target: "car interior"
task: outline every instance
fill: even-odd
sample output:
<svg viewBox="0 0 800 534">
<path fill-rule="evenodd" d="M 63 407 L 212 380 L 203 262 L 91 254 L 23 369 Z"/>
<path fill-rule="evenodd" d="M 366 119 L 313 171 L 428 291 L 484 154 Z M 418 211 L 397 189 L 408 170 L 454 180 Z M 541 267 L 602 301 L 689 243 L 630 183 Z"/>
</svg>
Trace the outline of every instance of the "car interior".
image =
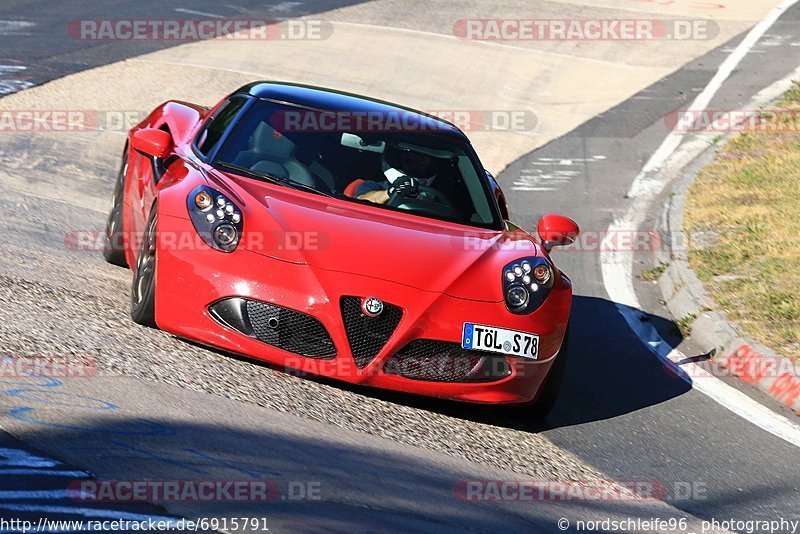
<svg viewBox="0 0 800 534">
<path fill-rule="evenodd" d="M 383 156 L 386 142 L 394 143 L 399 142 L 390 134 L 369 135 L 332 131 L 279 131 L 266 120 L 258 120 L 256 124 L 246 119 L 244 126 L 226 140 L 217 157 L 219 161 L 283 180 L 289 180 L 331 195 L 355 199 L 355 190 L 365 180 L 385 182 Z M 389 205 L 394 208 L 442 218 L 471 223 L 490 223 L 493 217 L 472 161 L 463 151 L 458 152 L 457 144 L 447 149 L 428 146 L 428 141 L 434 136 L 411 133 L 404 136 L 417 136 L 402 142 L 435 157 L 431 158 L 435 173 L 430 192 L 417 199 L 404 199 Z M 471 174 L 475 178 L 468 183 L 463 176 Z"/>
</svg>

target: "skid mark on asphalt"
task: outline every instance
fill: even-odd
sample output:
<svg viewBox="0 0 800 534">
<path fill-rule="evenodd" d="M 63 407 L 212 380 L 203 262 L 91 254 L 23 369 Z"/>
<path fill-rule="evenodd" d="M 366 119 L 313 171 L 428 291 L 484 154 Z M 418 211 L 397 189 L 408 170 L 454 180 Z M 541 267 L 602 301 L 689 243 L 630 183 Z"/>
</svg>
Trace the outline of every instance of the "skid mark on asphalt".
<svg viewBox="0 0 800 534">
<path fill-rule="evenodd" d="M 522 170 L 517 181 L 513 182 L 512 190 L 521 191 L 556 191 L 569 182 L 572 178 L 581 174 L 579 169 L 606 159 L 604 155 L 596 155 L 588 158 L 557 158 L 541 157 L 530 163 L 531 167 Z"/>
</svg>

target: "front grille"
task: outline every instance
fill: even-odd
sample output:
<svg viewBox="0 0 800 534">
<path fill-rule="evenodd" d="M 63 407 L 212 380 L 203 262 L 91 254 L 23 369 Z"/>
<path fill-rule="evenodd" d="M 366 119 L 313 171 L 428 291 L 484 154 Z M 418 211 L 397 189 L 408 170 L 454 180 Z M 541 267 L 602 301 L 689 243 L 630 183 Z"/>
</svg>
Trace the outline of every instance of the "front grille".
<svg viewBox="0 0 800 534">
<path fill-rule="evenodd" d="M 312 358 L 329 359 L 336 356 L 336 348 L 329 334 L 320 321 L 309 315 L 287 308 L 259 301 L 246 300 L 246 311 L 254 335 L 258 340 L 286 351 Z"/>
<path fill-rule="evenodd" d="M 462 348 L 458 343 L 424 339 L 412 341 L 386 361 L 384 368 L 386 373 L 399 375 L 410 379 L 443 382 L 489 382 L 499 380 L 511 375 L 511 368 L 505 357 Z"/>
<path fill-rule="evenodd" d="M 369 317 L 361 312 L 361 298 L 347 296 L 341 298 L 340 304 L 346 332 L 350 348 L 357 367 L 362 368 L 369 364 L 384 346 L 397 327 L 402 317 L 402 309 L 393 305 L 384 303 L 383 312 L 376 317 Z"/>
</svg>

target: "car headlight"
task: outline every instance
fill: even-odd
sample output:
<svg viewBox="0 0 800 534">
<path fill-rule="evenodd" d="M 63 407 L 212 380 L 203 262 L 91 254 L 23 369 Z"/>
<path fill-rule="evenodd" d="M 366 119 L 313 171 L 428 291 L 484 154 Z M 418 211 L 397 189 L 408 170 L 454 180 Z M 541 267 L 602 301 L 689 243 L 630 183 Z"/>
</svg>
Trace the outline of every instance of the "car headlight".
<svg viewBox="0 0 800 534">
<path fill-rule="evenodd" d="M 538 257 L 524 258 L 508 264 L 504 267 L 502 279 L 504 297 L 507 309 L 511 312 L 517 314 L 528 314 L 538 309 L 548 296 L 554 281 L 554 275 L 552 267 L 546 259 Z"/>
<path fill-rule="evenodd" d="M 506 291 L 506 298 L 508 305 L 514 309 L 518 309 L 526 305 L 530 295 L 527 287 L 523 285 L 513 285 Z"/>
<path fill-rule="evenodd" d="M 241 210 L 225 195 L 207 186 L 201 185 L 192 190 L 187 199 L 187 208 L 194 227 L 206 244 L 215 249 L 225 252 L 231 252 L 235 250 L 239 243 L 243 225 Z"/>
</svg>

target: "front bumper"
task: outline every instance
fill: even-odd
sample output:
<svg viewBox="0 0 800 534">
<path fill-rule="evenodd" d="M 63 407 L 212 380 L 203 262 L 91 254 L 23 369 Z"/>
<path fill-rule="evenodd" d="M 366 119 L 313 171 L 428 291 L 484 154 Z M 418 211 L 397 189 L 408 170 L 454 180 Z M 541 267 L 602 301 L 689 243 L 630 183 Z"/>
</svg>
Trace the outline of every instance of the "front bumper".
<svg viewBox="0 0 800 534">
<path fill-rule="evenodd" d="M 521 403 L 534 400 L 561 346 L 569 314 L 571 295 L 570 289 L 554 289 L 542 307 L 531 315 L 522 316 L 509 313 L 503 303 L 472 301 L 409 287 L 383 279 L 325 270 L 307 265 L 287 262 L 241 248 L 227 254 L 205 247 L 162 246 L 159 242 L 156 277 L 156 323 L 164 330 L 195 341 L 258 359 L 289 369 L 316 374 L 352 383 L 429 396 L 480 403 Z M 536 333 L 540 339 L 538 361 L 508 357 L 512 374 L 499 380 L 478 382 L 449 382 L 412 379 L 385 371 L 385 362 L 413 340 L 423 339 L 460 343 L 464 321 Z M 270 345 L 225 324 L 210 313 L 209 306 L 231 296 L 274 304 L 313 316 L 325 327 L 335 347 L 335 356 L 328 358 L 309 358 Z M 345 330 L 340 302 L 342 296 L 377 297 L 402 309 L 402 318 L 384 346 L 370 362 L 362 366 L 356 365 Z M 190 220 L 162 214 L 159 219 L 159 235 L 194 231 Z"/>
</svg>

